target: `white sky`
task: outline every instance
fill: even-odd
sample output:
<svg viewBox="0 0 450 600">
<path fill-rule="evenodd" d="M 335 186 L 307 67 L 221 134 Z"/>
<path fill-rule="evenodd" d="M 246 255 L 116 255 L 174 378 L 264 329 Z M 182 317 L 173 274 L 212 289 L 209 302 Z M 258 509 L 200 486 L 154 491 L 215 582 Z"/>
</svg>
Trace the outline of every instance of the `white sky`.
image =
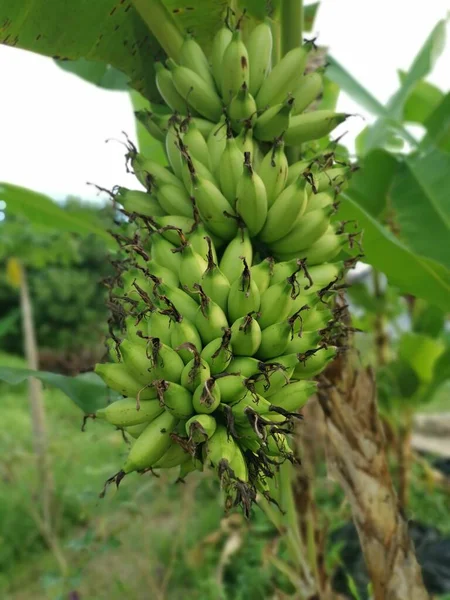
<svg viewBox="0 0 450 600">
<path fill-rule="evenodd" d="M 50 59 L 0 45 L 0 80 L 3 84 L 0 99 L 0 180 L 18 184 L 47 194 L 60 200 L 71 194 L 87 199 L 96 199 L 96 191 L 85 183 L 91 181 L 109 189 L 117 184 L 136 188 L 134 177 L 125 173 L 123 147 L 115 143 L 104 144 L 107 138 L 120 138 L 123 130 L 135 137 L 132 110 L 127 94 L 101 90 L 59 69 Z M 372 2 L 361 0 L 322 0 L 316 26 L 320 43 L 328 46 L 333 56 L 381 101 L 385 102 L 398 86 L 397 69 L 407 69 L 436 22 L 445 17 L 450 7 L 450 0 L 379 0 Z M 449 87 L 450 42 L 429 80 L 446 91 Z M 345 139 L 349 143 L 365 125 L 362 119 L 353 118 L 342 126 L 349 132 Z M 344 112 L 365 114 L 363 110 L 342 94 L 338 108 Z"/>
</svg>

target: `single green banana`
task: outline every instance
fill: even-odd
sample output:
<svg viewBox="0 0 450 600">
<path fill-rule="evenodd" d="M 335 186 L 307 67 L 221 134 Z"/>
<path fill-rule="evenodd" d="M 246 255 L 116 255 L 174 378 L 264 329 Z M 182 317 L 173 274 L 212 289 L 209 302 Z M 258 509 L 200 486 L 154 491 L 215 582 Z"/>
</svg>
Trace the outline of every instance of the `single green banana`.
<svg viewBox="0 0 450 600">
<path fill-rule="evenodd" d="M 238 373 L 244 377 L 250 377 L 254 375 L 259 372 L 260 361 L 251 357 L 235 356 L 228 366 L 227 372 L 231 374 L 234 373 Z"/>
<path fill-rule="evenodd" d="M 257 284 L 253 281 L 247 261 L 244 257 L 242 260 L 243 265 L 243 269 L 240 277 L 233 282 L 231 286 L 228 298 L 228 314 L 232 322 L 253 312 L 258 312 L 261 301 L 261 296 Z"/>
<path fill-rule="evenodd" d="M 247 482 L 249 478 L 248 467 L 244 456 L 238 445 L 236 445 L 235 453 L 228 465 L 233 472 L 234 476 L 237 480 L 243 482 Z"/>
<path fill-rule="evenodd" d="M 186 463 L 191 460 L 191 456 L 177 443 L 172 443 L 172 444 L 160 459 L 154 464 L 152 468 L 155 469 L 161 468 L 164 469 L 169 469 Z"/>
<path fill-rule="evenodd" d="M 219 185 L 216 178 L 206 166 L 195 158 L 191 157 L 186 146 L 182 142 L 182 174 L 181 176 L 186 190 L 190 196 L 193 196 L 193 188 L 194 190 L 193 178 L 194 174 L 199 177 L 208 181 L 216 187 Z"/>
<path fill-rule="evenodd" d="M 222 97 L 227 105 L 237 93 L 244 83 L 248 86 L 249 82 L 249 59 L 247 49 L 243 41 L 240 29 L 236 29 L 233 34 L 232 38 L 223 55 L 222 68 Z"/>
<path fill-rule="evenodd" d="M 226 370 L 233 357 L 232 347 L 230 343 L 231 333 L 230 329 L 226 328 L 222 336 L 213 340 L 205 346 L 201 352 L 201 358 L 209 364 L 210 370 L 212 376 L 216 375 Z"/>
<path fill-rule="evenodd" d="M 284 143 L 278 140 L 273 147 L 264 157 L 258 170 L 258 172 L 265 186 L 267 195 L 267 199 L 269 210 L 275 200 L 283 191 L 285 187 L 289 169 L 288 162 L 284 149 Z"/>
<path fill-rule="evenodd" d="M 242 175 L 244 167 L 244 155 L 238 147 L 236 140 L 228 129 L 226 144 L 223 154 L 222 153 L 220 164 L 217 170 L 217 176 L 220 184 L 220 188 L 223 194 L 234 209 L 236 202 L 237 186 Z"/>
<path fill-rule="evenodd" d="M 200 415 L 195 415 L 188 420 L 185 425 L 185 430 L 190 439 L 198 444 L 204 442 L 213 436 L 217 427 L 217 423 L 215 418 L 209 414 L 198 414 Z"/>
<path fill-rule="evenodd" d="M 286 187 L 292 184 L 300 177 L 304 178 L 302 173 L 309 172 L 309 168 L 311 161 L 303 160 L 296 162 L 289 166 L 288 171 L 286 182 Z"/>
<path fill-rule="evenodd" d="M 211 169 L 208 146 L 205 139 L 198 128 L 195 123 L 195 122 L 190 121 L 187 130 L 184 134 L 183 139 L 183 143 L 192 159 L 196 160 L 203 164 L 210 172 Z"/>
<path fill-rule="evenodd" d="M 351 171 L 348 167 L 333 167 L 333 168 L 324 170 L 318 173 L 314 178 L 315 184 L 318 192 L 326 192 L 333 193 L 344 190 L 348 187 Z"/>
<path fill-rule="evenodd" d="M 131 343 L 127 340 L 123 340 L 120 346 L 120 350 L 123 358 L 123 362 L 129 371 L 138 381 L 144 385 L 149 383 L 156 379 L 166 379 L 173 382 L 179 383 L 184 364 L 180 356 L 171 348 L 163 343 L 157 338 L 151 338 L 149 341 L 149 347 L 146 352 L 141 346 Z"/>
<path fill-rule="evenodd" d="M 151 237 L 151 256 L 156 262 L 165 266 L 178 276 L 181 260 L 180 254 L 172 251 L 175 250 L 176 246 L 168 241 L 163 235 L 155 231 Z"/>
<path fill-rule="evenodd" d="M 169 126 L 170 116 L 151 112 L 147 110 L 140 110 L 134 112 L 137 121 L 143 125 L 143 126 L 154 139 L 162 143 L 164 143 Z"/>
<path fill-rule="evenodd" d="M 131 146 L 126 156 L 127 161 L 130 161 L 131 166 L 135 175 L 140 182 L 147 190 L 151 191 L 155 185 L 161 186 L 165 184 L 175 185 L 182 188 L 183 186 L 182 182 L 172 173 L 166 168 L 162 166 L 158 163 L 138 153 L 134 147 Z"/>
<path fill-rule="evenodd" d="M 200 306 L 197 311 L 194 323 L 201 337 L 202 341 L 205 345 L 217 338 L 221 337 L 223 333 L 223 329 L 228 327 L 227 317 L 225 313 L 218 304 L 211 300 L 205 293 L 200 285 L 196 284 L 194 287 L 198 292 L 200 296 Z"/>
<path fill-rule="evenodd" d="M 309 195 L 306 207 L 305 213 L 308 213 L 314 210 L 328 208 L 326 207 L 332 206 L 334 201 L 332 196 L 328 193 L 320 192 L 316 194 L 313 193 Z"/>
<path fill-rule="evenodd" d="M 249 91 L 246 83 L 244 83 L 232 99 L 228 109 L 228 114 L 234 131 L 238 133 L 246 126 L 253 124 L 256 119 L 257 111 L 256 103 Z"/>
<path fill-rule="evenodd" d="M 297 146 L 303 143 L 322 138 L 332 132 L 336 127 L 347 119 L 349 115 L 344 113 L 338 113 L 328 110 L 319 110 L 297 115 L 291 118 L 289 127 L 284 136 L 284 141 L 287 146 Z"/>
<path fill-rule="evenodd" d="M 163 282 L 157 278 L 155 278 L 156 283 L 155 284 L 155 304 L 162 309 L 166 309 L 168 305 L 166 299 L 168 299 L 182 315 L 186 316 L 191 321 L 194 323 L 198 308 L 198 303 L 185 292 L 178 287 L 172 286 Z"/>
<path fill-rule="evenodd" d="M 294 90 L 293 95 L 295 102 L 292 113 L 293 116 L 301 113 L 323 93 L 323 78 L 321 74 L 317 72 L 312 72 L 303 76 Z"/>
<path fill-rule="evenodd" d="M 233 457 L 236 451 L 237 445 L 233 439 L 228 433 L 227 429 L 222 425 L 218 425 L 214 434 L 210 439 L 208 439 L 204 446 L 205 452 L 205 462 L 215 468 L 218 468 L 223 461 L 229 464 Z"/>
<path fill-rule="evenodd" d="M 185 237 L 195 225 L 195 221 L 191 218 L 179 215 L 166 215 L 161 217 L 155 217 L 153 221 L 163 237 L 177 247 L 180 245 L 180 230 Z"/>
<path fill-rule="evenodd" d="M 321 335 L 316 331 L 311 332 L 302 332 L 302 335 L 295 334 L 292 339 L 290 339 L 284 351 L 285 354 L 304 353 L 317 347 L 321 339 Z"/>
<path fill-rule="evenodd" d="M 215 84 L 208 60 L 201 47 L 195 40 L 193 37 L 188 35 L 185 39 L 181 47 L 180 54 L 180 63 L 181 65 L 190 69 L 203 79 L 210 89 L 215 90 Z"/>
<path fill-rule="evenodd" d="M 297 361 L 291 366 L 283 364 L 284 360 L 277 356 L 277 358 L 260 365 L 259 373 L 250 378 L 247 382 L 247 385 L 255 392 L 263 396 L 267 399 L 279 391 L 284 386 L 288 384 L 293 373 Z"/>
<path fill-rule="evenodd" d="M 242 262 L 240 257 L 245 257 L 247 264 L 251 264 L 253 259 L 253 248 L 249 234 L 248 229 L 239 229 L 236 236 L 230 241 L 224 251 L 219 264 L 220 269 L 227 278 L 231 284 L 242 275 Z"/>
<path fill-rule="evenodd" d="M 273 141 L 282 136 L 287 131 L 289 127 L 294 99 L 290 97 L 286 102 L 277 104 L 266 110 L 257 118 L 254 128 L 254 135 L 258 140 L 265 141 Z"/>
<path fill-rule="evenodd" d="M 293 338 L 293 328 L 296 321 L 301 315 L 300 310 L 299 310 L 286 320 L 275 323 L 262 330 L 261 343 L 256 356 L 262 360 L 269 360 L 284 353 L 290 338 Z"/>
<path fill-rule="evenodd" d="M 329 362 L 333 360 L 338 350 L 334 347 L 330 346 L 330 347 L 319 349 L 316 353 L 302 361 L 299 362 L 294 371 L 293 376 L 296 379 L 310 379 L 320 373 Z"/>
<path fill-rule="evenodd" d="M 186 114 L 188 107 L 184 98 L 180 95 L 175 86 L 172 74 L 162 63 L 156 61 L 155 65 L 156 77 L 156 85 L 159 92 L 165 103 L 173 112 L 177 112 L 180 114 Z M 195 114 L 199 114 L 196 111 Z"/>
<path fill-rule="evenodd" d="M 96 418 L 102 419 L 115 426 L 121 428 L 140 424 L 151 421 L 164 411 L 164 409 L 157 400 L 143 401 L 137 407 L 136 399 L 125 398 L 109 404 L 106 408 L 98 409 L 95 414 Z"/>
<path fill-rule="evenodd" d="M 318 265 L 324 262 L 331 261 L 338 255 L 348 242 L 348 238 L 346 234 L 337 235 L 330 227 L 317 241 L 306 249 L 304 253 L 310 266 Z"/>
<path fill-rule="evenodd" d="M 130 190 L 122 187 L 118 187 L 114 197 L 116 201 L 122 205 L 126 212 L 138 214 L 151 217 L 162 216 L 166 214 L 165 210 L 159 203 L 156 197 L 152 194 L 137 190 Z"/>
<path fill-rule="evenodd" d="M 170 318 L 166 315 L 162 314 L 157 311 L 153 311 L 149 316 L 147 322 L 147 336 L 160 339 L 164 344 L 169 345 L 171 344 L 171 327 Z"/>
<path fill-rule="evenodd" d="M 213 254 L 213 246 L 210 238 L 206 237 L 209 247 L 207 257 L 207 267 L 203 274 L 200 282 L 203 289 L 207 296 L 217 303 L 224 312 L 226 312 L 229 293 L 230 291 L 230 284 L 227 278 L 216 264 Z"/>
<path fill-rule="evenodd" d="M 206 140 L 212 129 L 216 126 L 216 122 L 211 122 L 210 120 L 198 117 L 196 117 L 192 118 L 192 120 L 196 125 Z"/>
<path fill-rule="evenodd" d="M 182 140 L 183 134 L 180 130 L 179 124 L 174 118 L 169 125 L 165 140 L 164 148 L 168 159 L 169 164 L 177 178 L 181 180 L 182 174 L 182 156 L 179 145 L 179 140 Z"/>
<path fill-rule="evenodd" d="M 301 409 L 306 404 L 309 399 L 317 390 L 317 383 L 313 381 L 301 380 L 303 381 L 295 381 L 286 385 L 279 391 L 270 397 L 270 401 L 273 405 L 289 412 L 295 412 Z"/>
<path fill-rule="evenodd" d="M 268 257 L 256 265 L 251 266 L 251 275 L 253 279 L 257 285 L 261 294 L 268 288 L 271 283 L 271 279 L 274 265 L 274 260 L 270 257 Z"/>
<path fill-rule="evenodd" d="M 124 428 L 124 431 L 129 434 L 129 435 L 135 439 L 137 439 L 147 426 L 150 422 L 145 422 L 138 425 L 129 426 Z"/>
<path fill-rule="evenodd" d="M 273 42 L 271 27 L 269 21 L 268 20 L 256 26 L 252 31 L 247 42 L 250 69 L 249 84 L 249 88 L 252 95 L 256 95 L 268 75 L 270 71 Z"/>
<path fill-rule="evenodd" d="M 205 259 L 196 252 L 191 244 L 187 241 L 180 246 L 180 253 L 181 258 L 179 270 L 179 276 L 180 282 L 184 289 L 192 294 L 196 297 L 196 293 L 194 290 L 194 285 L 200 283 L 204 272 L 206 271 L 208 264 Z"/>
<path fill-rule="evenodd" d="M 233 350 L 233 354 L 236 356 L 253 356 L 257 351 L 261 343 L 261 329 L 257 320 L 250 313 L 234 321 L 231 327 L 231 342 Z"/>
<path fill-rule="evenodd" d="M 328 227 L 333 209 L 328 208 L 326 209 L 318 209 L 301 216 L 289 233 L 282 238 L 271 244 L 272 250 L 277 253 L 304 251 L 306 252 L 308 248 L 312 245 L 324 234 Z"/>
<path fill-rule="evenodd" d="M 296 271 L 290 277 L 275 284 L 270 286 L 261 296 L 259 323 L 262 330 L 279 321 L 288 317 L 291 312 L 294 300 L 299 295 L 298 283 L 296 277 Z"/>
<path fill-rule="evenodd" d="M 272 106 L 283 101 L 288 95 L 293 92 L 298 81 L 299 75 L 303 74 L 306 65 L 307 55 L 307 51 L 302 47 L 297 47 L 287 53 L 264 80 L 256 97 L 258 108 L 262 109 L 268 106 Z"/>
<path fill-rule="evenodd" d="M 140 400 L 149 400 L 157 398 L 155 390 L 142 384 L 132 375 L 130 371 L 124 363 L 111 364 L 110 362 L 103 364 L 97 364 L 94 371 L 100 376 L 109 388 L 129 398 L 135 398 L 139 397 Z"/>
<path fill-rule="evenodd" d="M 181 375 L 181 385 L 183 386 L 193 393 L 197 387 L 210 378 L 210 369 L 208 363 L 201 358 L 195 347 L 190 346 L 190 350 L 194 355 L 193 359 L 185 365 Z M 187 348 L 190 345 L 183 345 Z"/>
<path fill-rule="evenodd" d="M 193 175 L 194 196 L 199 213 L 207 228 L 215 235 L 224 240 L 230 240 L 235 236 L 237 229 L 237 223 L 234 211 L 225 197 L 215 185 L 203 178 Z"/>
<path fill-rule="evenodd" d="M 267 195 L 263 181 L 253 169 L 250 158 L 250 153 L 245 152 L 244 155 L 244 168 L 243 173 L 238 182 L 237 189 L 237 193 L 236 210 L 245 223 L 251 236 L 256 236 L 261 230 L 265 222 L 267 214 Z"/>
<path fill-rule="evenodd" d="M 216 385 L 219 387 L 221 396 L 221 403 L 226 404 L 231 404 L 236 402 L 246 394 L 248 390 L 245 386 L 246 379 L 243 375 L 227 374 L 216 378 Z"/>
<path fill-rule="evenodd" d="M 196 73 L 188 68 L 177 64 L 170 58 L 166 64 L 172 73 L 174 84 L 180 95 L 201 115 L 213 122 L 217 122 L 222 114 L 222 104 L 220 99 L 215 90 Z"/>
<path fill-rule="evenodd" d="M 243 422 L 248 422 L 248 414 L 253 411 L 258 414 L 262 415 L 269 412 L 271 405 L 271 403 L 262 396 L 261 396 L 248 390 L 247 394 L 235 403 L 231 405 L 233 417 L 238 421 Z"/>
<path fill-rule="evenodd" d="M 212 45 L 211 56 L 211 63 L 212 73 L 218 90 L 222 95 L 223 58 L 226 50 L 232 39 L 233 35 L 231 30 L 226 26 L 222 26 L 214 37 Z"/>
<path fill-rule="evenodd" d="M 269 209 L 266 221 L 259 235 L 264 242 L 270 244 L 282 238 L 290 232 L 299 218 L 301 218 L 307 206 L 308 197 L 307 192 L 299 178 L 295 183 L 284 189 Z"/>
<path fill-rule="evenodd" d="M 220 403 L 220 390 L 216 383 L 214 378 L 210 378 L 204 383 L 198 386 L 195 391 L 193 397 L 193 406 L 196 413 L 203 414 L 210 414 L 216 410 Z"/>
<path fill-rule="evenodd" d="M 160 404 L 171 414 L 178 419 L 187 419 L 194 413 L 193 404 L 193 396 L 186 388 L 174 382 L 161 379 L 153 381 L 153 385 L 157 391 Z"/>
<path fill-rule="evenodd" d="M 194 227 L 191 233 L 189 233 L 187 237 L 189 242 L 191 243 L 195 251 L 203 257 L 207 259 L 209 250 L 209 246 L 206 238 L 209 237 L 212 243 L 212 252 L 213 258 L 217 263 L 217 257 L 216 248 L 220 247 L 220 243 L 217 237 L 210 235 L 203 224 L 199 222 Z"/>
<path fill-rule="evenodd" d="M 226 132 L 226 118 L 224 114 L 221 118 L 218 124 L 211 131 L 207 139 L 207 144 L 209 155 L 211 171 L 216 174 L 221 161 L 222 156 L 226 146 L 227 135 Z"/>
<path fill-rule="evenodd" d="M 151 422 L 141 434 L 132 447 L 122 471 L 126 474 L 132 472 L 150 468 L 162 457 L 172 444 L 172 439 L 170 435 L 177 424 L 178 420 L 168 412 L 165 411 Z"/>
<path fill-rule="evenodd" d="M 177 348 L 183 344 L 190 343 L 200 352 L 202 348 L 202 344 L 200 336 L 194 324 L 185 317 L 183 317 L 173 306 L 170 312 L 172 321 L 170 329 L 170 344 L 172 348 Z M 192 358 L 191 350 L 183 349 L 178 351 L 179 356 L 180 356 L 186 365 Z"/>
</svg>

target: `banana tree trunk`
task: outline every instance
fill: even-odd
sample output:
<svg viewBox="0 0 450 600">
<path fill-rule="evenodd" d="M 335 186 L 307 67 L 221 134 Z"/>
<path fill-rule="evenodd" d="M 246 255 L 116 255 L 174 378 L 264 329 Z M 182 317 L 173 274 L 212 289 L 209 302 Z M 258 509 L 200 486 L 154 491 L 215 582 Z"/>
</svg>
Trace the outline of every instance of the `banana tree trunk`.
<svg viewBox="0 0 450 600">
<path fill-rule="evenodd" d="M 360 367 L 355 351 L 349 350 L 346 354 L 341 354 L 325 373 L 319 399 L 325 416 L 327 464 L 330 475 L 338 481 L 344 490 L 350 505 L 373 588 L 373 599 L 378 600 L 428 600 L 429 596 L 424 586 L 420 567 L 417 561 L 413 543 L 409 535 L 407 520 L 400 508 L 388 468 L 383 430 L 377 411 L 375 382 L 372 370 Z"/>
</svg>

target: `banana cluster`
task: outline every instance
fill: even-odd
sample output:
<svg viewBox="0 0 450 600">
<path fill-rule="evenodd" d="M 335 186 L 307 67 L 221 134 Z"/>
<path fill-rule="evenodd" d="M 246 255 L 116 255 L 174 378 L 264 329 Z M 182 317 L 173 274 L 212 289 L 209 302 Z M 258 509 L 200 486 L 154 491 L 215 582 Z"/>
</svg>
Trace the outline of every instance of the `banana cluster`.
<svg viewBox="0 0 450 600">
<path fill-rule="evenodd" d="M 347 265 L 333 261 L 350 238 L 343 225 L 330 220 L 337 207 L 337 195 L 346 184 L 350 168 L 344 164 L 334 165 L 332 153 L 320 154 L 289 164 L 287 148 L 325 137 L 346 115 L 323 111 L 304 112 L 322 91 L 322 76 L 318 73 L 304 74 L 308 51 L 303 47 L 292 50 L 271 70 L 272 41 L 270 26 L 265 22 L 255 27 L 244 44 L 239 26 L 233 31 L 226 25 L 216 35 L 209 59 L 191 36 L 185 40 L 179 64 L 171 60 L 157 66 L 156 83 L 168 110 L 166 116 L 140 112 L 137 117 L 164 146 L 170 167 L 166 168 L 139 153 L 129 141 L 127 163 L 147 192 L 117 188 L 113 196 L 129 217 L 132 236 L 117 235 L 122 260 L 115 262 L 118 272 L 110 287 L 115 328 L 111 328 L 110 362 L 95 367 L 108 386 L 124 397 L 95 414 L 136 438 L 123 467 L 110 481 L 119 482 L 125 474 L 179 466 L 179 478 L 206 466 L 215 470 L 226 493 L 227 505 L 241 504 L 247 513 L 258 491 L 270 498 L 270 482 L 283 460 L 294 460 L 288 440 L 299 411 L 316 389 L 314 378 L 336 354 L 335 337 L 339 331 L 339 319 L 332 302 Z"/>
</svg>

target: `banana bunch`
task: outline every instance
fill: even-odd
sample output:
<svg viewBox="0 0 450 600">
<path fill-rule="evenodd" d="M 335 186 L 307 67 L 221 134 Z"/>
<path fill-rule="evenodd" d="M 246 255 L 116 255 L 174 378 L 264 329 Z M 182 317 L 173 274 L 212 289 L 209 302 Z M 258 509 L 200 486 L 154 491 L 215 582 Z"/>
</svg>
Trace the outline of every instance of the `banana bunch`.
<svg viewBox="0 0 450 600">
<path fill-rule="evenodd" d="M 164 145 L 169 167 L 164 167 L 139 153 L 130 141 L 127 146 L 127 164 L 146 191 L 116 188 L 113 195 L 129 219 L 132 236 L 117 235 L 122 261 L 115 261 L 117 276 L 109 284 L 112 321 L 109 362 L 97 365 L 96 372 L 123 397 L 95 414 L 136 439 L 121 470 L 108 481 L 118 483 L 127 473 L 178 467 L 180 480 L 193 470 L 214 469 L 225 493 L 227 506 L 241 504 L 247 514 L 258 492 L 270 497 L 270 482 L 283 460 L 295 460 L 288 441 L 299 412 L 317 388 L 314 379 L 337 354 L 336 338 L 340 333 L 339 313 L 332 304 L 348 264 L 334 260 L 352 237 L 332 216 L 338 208 L 337 196 L 346 184 L 352 168 L 344 163 L 335 164 L 333 152 L 312 154 L 306 150 L 299 161 L 289 164 L 290 149 L 327 136 L 347 115 L 324 111 L 304 112 L 323 90 L 321 73 L 304 74 L 308 53 L 306 46 L 289 51 L 272 69 L 272 36 L 269 23 L 258 24 L 244 42 L 239 24 L 233 29 L 226 25 L 216 34 L 209 57 L 191 36 L 185 39 L 179 64 L 170 59 L 156 67 L 156 84 L 169 112 L 165 115 L 139 112 L 136 116 Z"/>
</svg>

